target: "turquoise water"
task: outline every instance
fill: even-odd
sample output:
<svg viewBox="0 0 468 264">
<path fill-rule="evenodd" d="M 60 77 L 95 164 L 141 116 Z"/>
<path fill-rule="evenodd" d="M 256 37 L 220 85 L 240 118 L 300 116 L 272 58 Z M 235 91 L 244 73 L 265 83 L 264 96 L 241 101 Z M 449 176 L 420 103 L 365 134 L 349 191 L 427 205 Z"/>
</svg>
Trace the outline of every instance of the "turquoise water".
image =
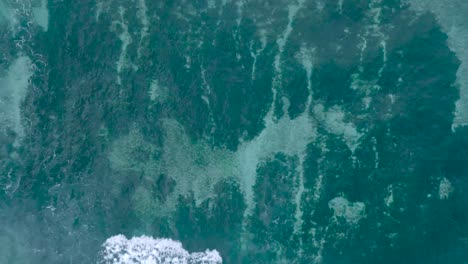
<svg viewBox="0 0 468 264">
<path fill-rule="evenodd" d="M 104 0 L 0 0 L 0 263 L 144 263 L 174 263 L 177 257 L 181 263 L 269 263 L 351 264 L 360 263 L 468 263 L 468 94 L 465 45 L 468 39 L 468 5 L 465 1 L 335 0 L 198 0 L 194 1 Z"/>
</svg>

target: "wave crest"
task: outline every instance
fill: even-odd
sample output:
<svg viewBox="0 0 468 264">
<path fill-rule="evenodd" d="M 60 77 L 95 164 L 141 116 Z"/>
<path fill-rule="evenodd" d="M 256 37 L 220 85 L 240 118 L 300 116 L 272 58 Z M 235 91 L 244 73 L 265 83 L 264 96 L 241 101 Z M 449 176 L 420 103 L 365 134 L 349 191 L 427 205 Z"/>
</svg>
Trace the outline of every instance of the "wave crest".
<svg viewBox="0 0 468 264">
<path fill-rule="evenodd" d="M 154 238 L 147 236 L 135 237 L 128 239 L 123 235 L 117 235 L 107 239 L 105 243 L 103 244 L 99 263 L 131 264 L 135 263 L 158 264 L 172 263 L 183 264 L 222 264 L 222 259 L 216 250 L 207 250 L 203 252 L 190 253 L 185 250 L 180 242 L 169 239 Z"/>
</svg>

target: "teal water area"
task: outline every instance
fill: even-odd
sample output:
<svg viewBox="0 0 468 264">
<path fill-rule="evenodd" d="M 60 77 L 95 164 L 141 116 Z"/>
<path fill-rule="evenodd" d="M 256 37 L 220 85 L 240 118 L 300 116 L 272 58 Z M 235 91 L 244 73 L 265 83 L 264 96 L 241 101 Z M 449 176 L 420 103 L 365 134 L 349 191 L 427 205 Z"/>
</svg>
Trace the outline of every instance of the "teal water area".
<svg viewBox="0 0 468 264">
<path fill-rule="evenodd" d="M 198 0 L 194 1 L 104 0 L 0 0 L 0 263 L 140 263 L 144 258 L 152 263 L 172 263 L 177 256 L 189 263 L 220 263 L 235 263 L 394 264 L 468 263 L 468 129 L 465 125 L 465 53 L 461 43 L 466 43 L 468 25 L 463 19 L 468 7 L 420 1 L 380 0 Z M 140 247 L 141 256 L 124 247 Z"/>
</svg>

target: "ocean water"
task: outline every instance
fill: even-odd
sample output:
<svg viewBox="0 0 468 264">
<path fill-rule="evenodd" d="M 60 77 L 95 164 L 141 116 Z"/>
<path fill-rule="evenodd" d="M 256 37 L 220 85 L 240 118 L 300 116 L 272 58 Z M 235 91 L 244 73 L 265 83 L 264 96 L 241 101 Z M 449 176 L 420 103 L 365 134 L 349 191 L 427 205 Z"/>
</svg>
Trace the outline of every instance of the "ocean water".
<svg viewBox="0 0 468 264">
<path fill-rule="evenodd" d="M 468 263 L 468 92 L 466 76 L 468 29 L 468 6 L 465 1 L 385 0 L 185 0 L 163 1 L 135 0 L 0 0 L 0 263 L 311 263 L 315 264 L 398 263 L 405 264 Z"/>
</svg>

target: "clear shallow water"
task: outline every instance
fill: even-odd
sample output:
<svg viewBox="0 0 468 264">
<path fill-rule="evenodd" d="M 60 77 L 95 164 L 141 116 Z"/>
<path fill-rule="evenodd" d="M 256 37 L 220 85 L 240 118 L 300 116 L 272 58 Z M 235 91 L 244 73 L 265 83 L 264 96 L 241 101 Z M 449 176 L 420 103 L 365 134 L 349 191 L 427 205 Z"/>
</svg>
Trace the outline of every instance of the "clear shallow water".
<svg viewBox="0 0 468 264">
<path fill-rule="evenodd" d="M 466 114 L 464 81 L 466 29 L 463 16 L 468 11 L 463 3 L 389 0 L 271 1 L 32 1 L 0 0 L 0 263 L 130 263 L 147 262 L 217 263 L 260 263 L 466 263 L 468 259 L 468 177 L 468 130 L 464 127 Z"/>
</svg>

